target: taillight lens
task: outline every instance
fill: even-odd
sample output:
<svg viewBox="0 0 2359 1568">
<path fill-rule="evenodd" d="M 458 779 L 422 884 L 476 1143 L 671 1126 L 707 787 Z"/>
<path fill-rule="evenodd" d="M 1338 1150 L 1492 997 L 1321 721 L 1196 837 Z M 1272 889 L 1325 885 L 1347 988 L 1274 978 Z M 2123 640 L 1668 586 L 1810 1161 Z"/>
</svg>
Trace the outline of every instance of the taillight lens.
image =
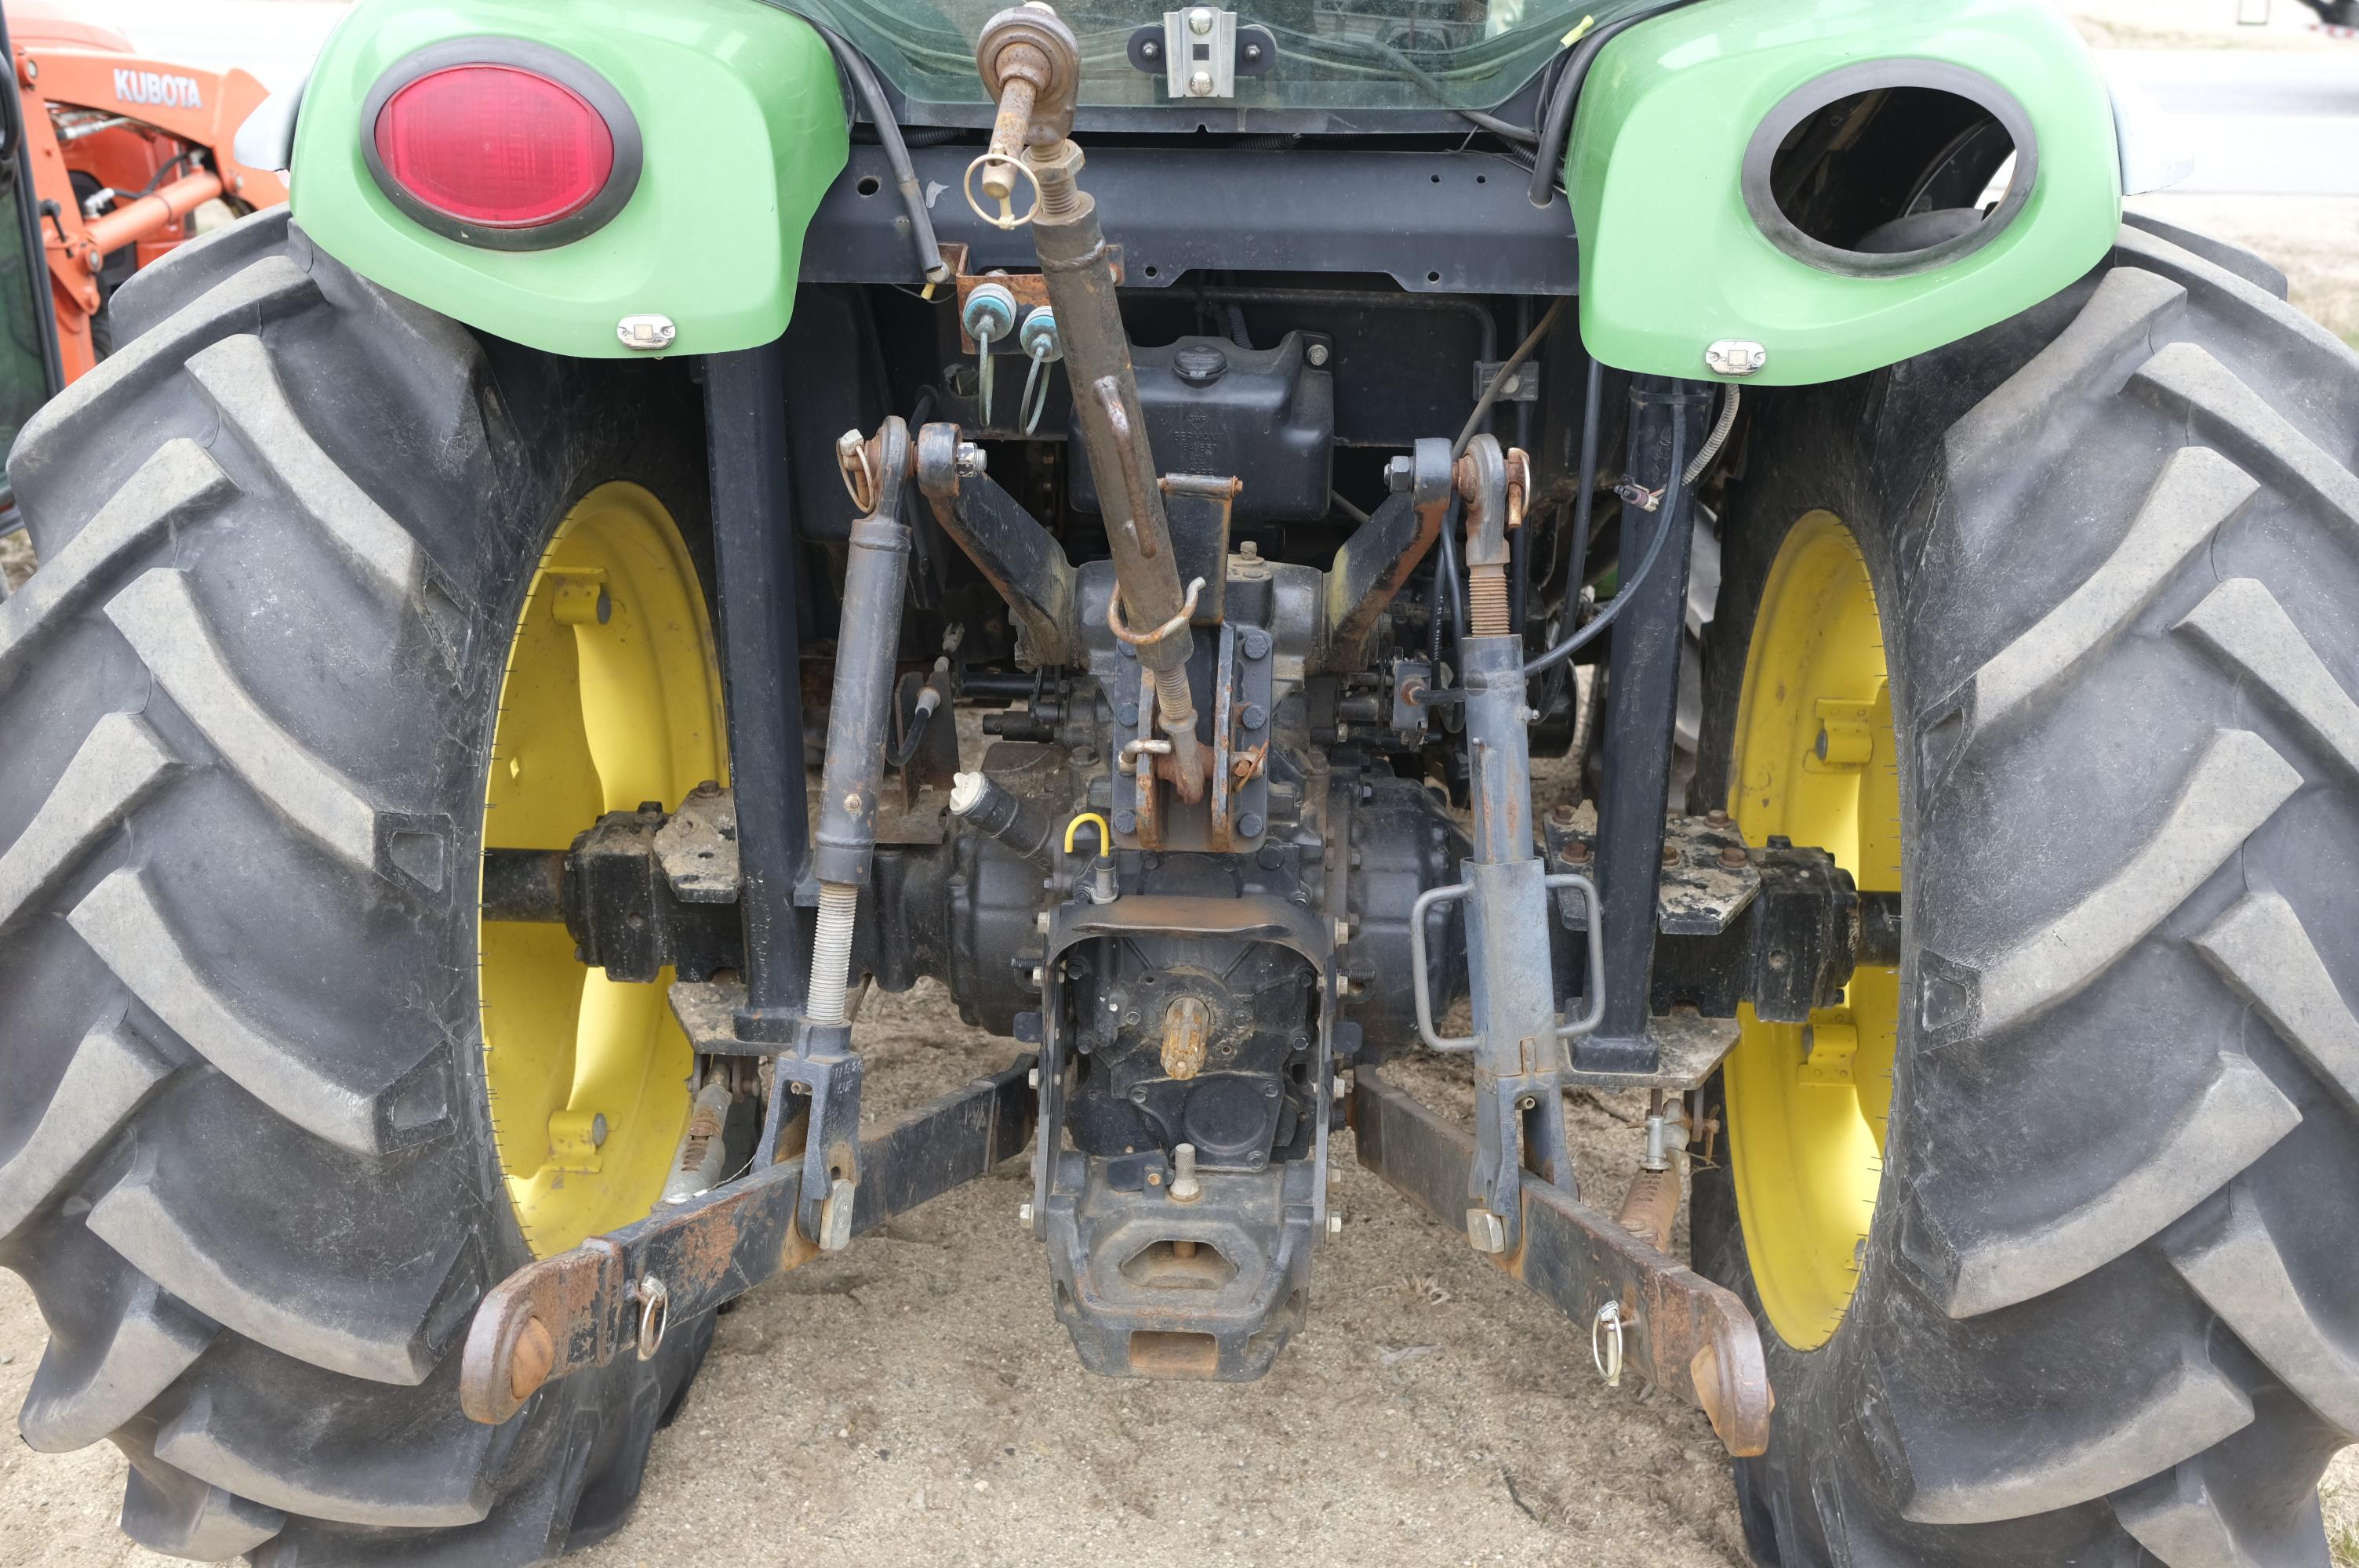
<svg viewBox="0 0 2359 1568">
<path fill-rule="evenodd" d="M 386 175 L 419 203 L 463 222 L 498 230 L 528 230 L 562 222 L 583 211 L 606 189 L 615 171 L 615 135 L 597 109 L 571 87 L 538 72 L 508 65 L 484 63 L 451 66 L 423 74 L 403 85 L 383 103 L 374 127 L 375 147 Z"/>
</svg>

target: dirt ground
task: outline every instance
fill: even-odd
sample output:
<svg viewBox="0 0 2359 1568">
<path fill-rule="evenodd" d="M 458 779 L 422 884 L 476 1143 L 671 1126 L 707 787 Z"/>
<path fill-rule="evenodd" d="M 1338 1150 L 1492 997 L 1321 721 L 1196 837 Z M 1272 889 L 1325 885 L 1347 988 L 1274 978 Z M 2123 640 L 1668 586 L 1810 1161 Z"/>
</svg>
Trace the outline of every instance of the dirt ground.
<svg viewBox="0 0 2359 1568">
<path fill-rule="evenodd" d="M 1310 1325 L 1263 1382 L 1242 1388 L 1110 1381 L 1084 1373 L 1050 1312 L 1044 1256 L 1016 1218 L 1028 1190 L 1023 1159 L 748 1298 L 721 1321 L 710 1357 L 679 1424 L 658 1438 L 637 1519 L 579 1561 L 587 1568 L 671 1563 L 717 1551 L 744 1563 L 1039 1564 L 1084 1559 L 1151 1564 L 1345 1561 L 1717 1568 L 1744 1560 L 1719 1449 L 1704 1419 L 1669 1399 L 1603 1388 L 1579 1332 L 1355 1165 L 1345 1136 L 1336 1197 L 1347 1224 L 1319 1258 Z M 125 1542 L 113 1528 L 123 1464 L 109 1446 L 53 1457 L 11 1444 L 0 1457 L 0 1563 L 76 1568 L 167 1563 Z M 868 1101 L 885 1119 L 1012 1057 L 1013 1046 L 960 1025 L 942 994 L 928 986 L 905 997 L 871 997 L 855 1033 L 870 1061 Z M 1583 1184 L 1612 1203 L 1637 1156 L 1632 1102 L 1570 1101 Z M 0 1288 L 0 1408 L 14 1409 L 38 1361 L 44 1334 L 28 1295 L 11 1275 Z M 1466 1103 L 1470 1087 L 1439 1065 L 1416 1076 L 1419 1090 Z"/>
</svg>

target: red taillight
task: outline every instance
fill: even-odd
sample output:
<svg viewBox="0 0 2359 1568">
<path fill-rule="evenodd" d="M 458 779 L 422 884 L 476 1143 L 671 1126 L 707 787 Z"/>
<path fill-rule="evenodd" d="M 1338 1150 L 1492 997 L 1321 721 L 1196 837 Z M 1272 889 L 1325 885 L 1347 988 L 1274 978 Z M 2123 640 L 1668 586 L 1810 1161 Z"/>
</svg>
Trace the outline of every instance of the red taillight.
<svg viewBox="0 0 2359 1568">
<path fill-rule="evenodd" d="M 600 112 L 571 88 L 545 75 L 509 65 L 478 63 L 435 70 L 404 84 L 383 103 L 374 127 L 374 146 L 386 175 L 418 202 L 463 222 L 500 230 L 526 230 L 556 223 L 582 211 L 606 189 L 615 168 L 615 136 Z"/>
</svg>

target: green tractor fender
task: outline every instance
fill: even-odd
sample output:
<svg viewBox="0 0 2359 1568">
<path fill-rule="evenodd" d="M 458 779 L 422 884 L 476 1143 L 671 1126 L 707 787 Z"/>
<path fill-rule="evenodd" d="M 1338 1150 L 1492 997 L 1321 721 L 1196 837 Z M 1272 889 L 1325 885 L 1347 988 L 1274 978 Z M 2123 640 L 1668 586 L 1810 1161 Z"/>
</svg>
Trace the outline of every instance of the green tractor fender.
<svg viewBox="0 0 2359 1568">
<path fill-rule="evenodd" d="M 849 141 L 836 70 L 824 41 L 803 19 L 748 0 L 677 0 L 588 7 L 510 0 L 419 6 L 394 0 L 364 0 L 329 39 L 303 92 L 294 144 L 293 214 L 314 243 L 377 285 L 473 327 L 545 351 L 580 357 L 628 358 L 646 351 L 619 335 L 625 319 L 660 316 L 671 323 L 670 351 L 698 353 L 745 348 L 777 339 L 791 314 L 804 232 L 823 191 L 844 166 Z M 385 81 L 431 65 L 437 45 L 483 38 L 512 39 L 540 60 L 569 56 L 621 97 L 641 166 L 625 200 L 593 232 L 543 249 L 495 249 L 437 233 L 396 206 L 369 168 L 372 99 Z"/>
<path fill-rule="evenodd" d="M 2084 46 L 2039 0 L 1934 0 L 1904 9 L 1824 0 L 1706 0 L 1647 18 L 1606 43 L 1582 89 L 1564 168 L 1581 246 L 1582 331 L 1592 352 L 1624 371 L 1777 384 L 1822 383 L 1907 359 L 2013 316 L 2082 276 L 2106 254 L 2119 220 L 2124 169 L 2114 102 Z M 625 319 L 657 315 L 672 324 L 671 352 L 738 350 L 775 339 L 789 318 L 804 232 L 824 190 L 843 168 L 848 141 L 835 68 L 823 39 L 799 16 L 746 0 L 692 0 L 583 12 L 531 0 L 484 0 L 425 8 L 364 0 L 328 43 L 305 90 L 295 140 L 294 214 L 319 245 L 375 283 L 475 327 L 549 352 L 625 358 L 647 350 L 619 332 Z M 368 131 L 382 87 L 451 40 L 492 38 L 574 59 L 617 92 L 634 123 L 643 165 L 626 201 L 592 234 L 540 250 L 501 250 L 433 232 L 397 205 L 370 169 Z M 1830 103 L 1883 91 L 1951 93 L 1994 115 L 2017 150 L 2007 195 L 1972 233 L 1899 254 L 1865 254 L 1814 239 L 1779 207 L 1779 148 L 1788 137 L 1821 133 Z M 1925 115 L 1887 115 L 1883 124 L 1922 124 Z"/>
<path fill-rule="evenodd" d="M 1836 380 L 1919 354 L 2011 317 L 2080 278 L 2106 254 L 2119 226 L 2122 184 L 2114 103 L 2091 55 L 2061 17 L 2038 0 L 1929 0 L 1905 6 L 1820 0 L 1704 0 L 1630 27 L 1603 48 L 1582 94 L 1564 170 L 1581 243 L 1582 330 L 1591 351 L 1616 369 L 1788 386 Z M 1780 210 L 1809 200 L 1786 184 L 1779 146 L 1812 136 L 1840 144 L 1848 127 L 1821 112 L 1877 91 L 1952 94 L 1988 111 L 2016 145 L 2014 180 L 1989 217 L 1943 243 L 1874 255 L 1814 240 Z M 1856 178 L 1872 179 L 1876 149 L 1859 146 Z M 1878 125 L 1927 126 L 1929 115 L 1884 115 Z"/>
</svg>

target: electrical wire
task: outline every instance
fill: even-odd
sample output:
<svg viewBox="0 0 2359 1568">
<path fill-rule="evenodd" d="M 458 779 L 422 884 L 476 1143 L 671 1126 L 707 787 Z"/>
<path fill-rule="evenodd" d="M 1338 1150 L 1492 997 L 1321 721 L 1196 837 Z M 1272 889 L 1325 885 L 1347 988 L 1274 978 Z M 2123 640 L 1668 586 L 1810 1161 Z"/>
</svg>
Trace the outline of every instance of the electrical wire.
<svg viewBox="0 0 2359 1568">
<path fill-rule="evenodd" d="M 1566 297 L 1559 297 L 1506 361 L 1503 362 L 1488 382 L 1472 414 L 1451 448 L 1452 461 L 1462 456 L 1496 401 L 1506 382 L 1526 362 L 1560 318 L 1566 305 Z"/>
<path fill-rule="evenodd" d="M 1706 470 L 1727 439 L 1737 416 L 1741 395 L 1738 386 L 1730 384 L 1724 387 L 1725 395 L 1720 416 L 1704 446 L 1682 475 L 1682 483 L 1692 487 Z"/>
<path fill-rule="evenodd" d="M 1593 641 L 1614 622 L 1650 575 L 1679 520 L 1677 514 L 1686 502 L 1685 419 L 1673 420 L 1669 467 L 1679 477 L 1667 486 L 1656 514 L 1661 520 L 1636 571 L 1626 579 L 1602 614 L 1525 664 L 1523 672 L 1527 681 L 1545 673 Z M 1590 404 L 1584 418 L 1582 489 L 1576 505 L 1574 568 L 1570 582 L 1577 596 L 1587 543 L 1591 493 L 1594 483 L 1599 397 L 1603 367 L 1592 357 L 1588 382 Z M 1427 707 L 1463 701 L 1462 690 L 1430 690 L 1418 699 Z"/>
<path fill-rule="evenodd" d="M 1603 365 L 1593 355 L 1588 356 L 1578 494 L 1576 498 L 1574 535 L 1566 589 L 1577 617 L 1579 596 L 1584 590 L 1586 558 L 1591 540 L 1602 409 Z"/>
<path fill-rule="evenodd" d="M 1686 500 L 1687 482 L 1683 467 L 1686 420 L 1682 417 L 1673 418 L 1669 468 L 1679 478 L 1667 487 L 1656 514 L 1659 521 L 1638 568 L 1621 586 L 1603 613 L 1525 665 L 1524 673 L 1527 680 L 1566 659 L 1609 627 L 1636 595 L 1664 552 L 1667 540 L 1685 522 L 1681 514 Z"/>
<path fill-rule="evenodd" d="M 1439 583 L 1443 586 L 1448 599 L 1453 636 L 1463 638 L 1468 623 L 1465 578 L 1460 568 L 1454 532 L 1460 517 L 1460 509 L 1454 500 L 1444 518 L 1438 540 L 1437 569 Z"/>
<path fill-rule="evenodd" d="M 1693 0 L 1664 0 L 1659 4 L 1604 24 L 1586 33 L 1576 42 L 1548 99 L 1533 148 L 1534 166 L 1527 195 L 1533 205 L 1545 208 L 1553 200 L 1560 180 L 1571 121 L 1585 80 L 1604 45 L 1635 25 L 1690 4 Z"/>
<path fill-rule="evenodd" d="M 905 768 L 915 756 L 924 739 L 934 708 L 928 706 L 921 700 L 915 708 L 901 741 L 888 752 L 887 763 L 894 769 Z M 926 690 L 930 693 L 934 689 L 929 686 Z"/>
<path fill-rule="evenodd" d="M 870 64 L 848 41 L 830 28 L 804 17 L 823 38 L 866 109 L 895 176 L 910 223 L 921 276 L 930 285 L 950 281 L 951 275 L 944 265 L 921 188 L 897 118 Z"/>
</svg>

